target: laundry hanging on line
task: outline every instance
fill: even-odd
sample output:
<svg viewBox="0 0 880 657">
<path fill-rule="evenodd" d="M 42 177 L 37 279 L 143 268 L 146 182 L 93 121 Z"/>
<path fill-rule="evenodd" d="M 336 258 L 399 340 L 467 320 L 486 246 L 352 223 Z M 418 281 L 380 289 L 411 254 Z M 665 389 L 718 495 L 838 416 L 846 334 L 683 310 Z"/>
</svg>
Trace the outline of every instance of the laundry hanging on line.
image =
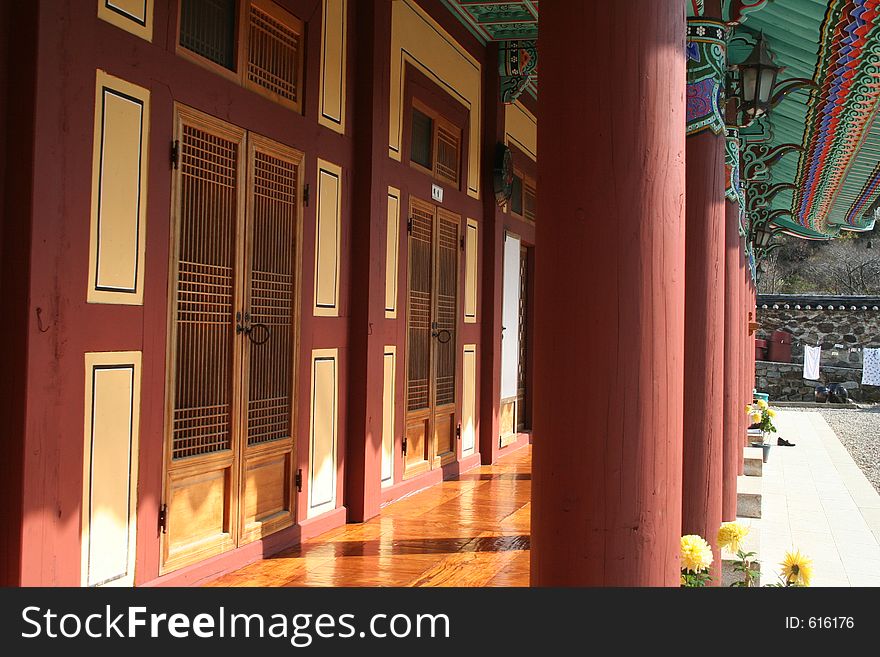
<svg viewBox="0 0 880 657">
<path fill-rule="evenodd" d="M 804 356 L 803 379 L 818 380 L 820 371 L 821 347 L 804 345 Z"/>
<path fill-rule="evenodd" d="M 880 349 L 876 348 L 866 348 L 863 349 L 863 360 L 862 385 L 871 385 L 880 386 Z"/>
</svg>

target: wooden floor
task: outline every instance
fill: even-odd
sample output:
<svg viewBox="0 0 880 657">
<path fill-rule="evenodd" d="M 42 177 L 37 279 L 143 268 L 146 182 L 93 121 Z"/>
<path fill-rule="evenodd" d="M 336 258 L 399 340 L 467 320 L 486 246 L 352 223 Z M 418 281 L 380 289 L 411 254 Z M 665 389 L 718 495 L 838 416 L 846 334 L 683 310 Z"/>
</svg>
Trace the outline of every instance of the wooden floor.
<svg viewBox="0 0 880 657">
<path fill-rule="evenodd" d="M 483 466 L 386 506 L 378 517 L 364 524 L 352 524 L 333 530 L 293 548 L 211 581 L 208 586 L 527 586 L 529 582 L 529 561 L 531 446 L 503 458 L 494 466 Z"/>
</svg>

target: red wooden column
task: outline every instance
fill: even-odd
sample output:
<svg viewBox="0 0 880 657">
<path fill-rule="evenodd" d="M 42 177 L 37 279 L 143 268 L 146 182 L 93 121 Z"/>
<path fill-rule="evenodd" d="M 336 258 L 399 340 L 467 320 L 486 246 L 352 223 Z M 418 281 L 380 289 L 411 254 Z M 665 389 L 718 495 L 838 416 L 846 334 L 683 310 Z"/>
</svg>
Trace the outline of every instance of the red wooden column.
<svg viewBox="0 0 880 657">
<path fill-rule="evenodd" d="M 724 385 L 725 196 L 724 155 L 725 143 L 723 118 L 717 110 L 717 98 L 723 86 L 726 61 L 724 53 L 724 23 L 718 19 L 688 19 L 688 115 L 686 209 L 685 341 L 683 484 L 682 503 L 682 534 L 699 534 L 713 545 L 716 569 L 720 563 L 720 554 L 715 543 L 722 516 Z"/>
<path fill-rule="evenodd" d="M 533 418 L 536 439 L 533 452 L 531 582 L 535 586 L 678 586 L 679 582 L 682 357 L 683 343 L 685 66 L 683 16 L 679 3 L 568 1 L 542 5 L 539 57 L 542 74 L 538 126 L 541 245 L 536 249 Z"/>
<path fill-rule="evenodd" d="M 739 297 L 739 317 L 741 328 L 739 339 L 740 350 L 738 359 L 739 363 L 741 411 L 738 443 L 743 447 L 747 446 L 747 429 L 751 421 L 745 413 L 745 405 L 751 402 L 750 387 L 747 365 L 750 345 L 748 327 L 749 319 L 748 315 L 747 286 L 748 270 L 744 252 L 739 259 L 739 273 L 737 281 Z M 744 474 L 744 456 L 741 452 L 738 464 L 738 475 Z"/>
<path fill-rule="evenodd" d="M 4 455 L 0 462 L 0 490 L 5 508 L 0 528 L 0 587 L 22 585 L 23 540 L 26 456 L 42 449 L 37 444 L 26 444 L 27 408 L 28 342 L 40 334 L 29 297 L 31 284 L 32 246 L 38 43 L 39 7 L 37 3 L 0 3 L 0 290 L 4 304 L 5 323 L 0 352 L 4 375 L 0 380 L 0 422 Z"/>
<path fill-rule="evenodd" d="M 365 3 L 354 3 L 355 19 L 352 23 L 359 26 L 355 43 L 357 58 L 355 88 L 356 98 L 363 99 L 354 115 L 355 152 L 354 169 L 354 203 L 362 212 L 356 213 L 352 226 L 353 249 L 351 261 L 353 284 L 351 299 L 348 410 L 348 430 L 345 459 L 345 505 L 348 511 L 348 521 L 363 522 L 379 513 L 381 501 L 382 402 L 383 380 L 383 346 L 397 340 L 394 323 L 384 317 L 387 182 L 381 164 L 388 160 L 387 145 L 382 137 L 388 134 L 388 77 L 381 72 L 388 70 L 391 23 L 391 4 L 388 0 Z"/>
<path fill-rule="evenodd" d="M 737 129 L 728 129 L 725 156 L 725 253 L 724 276 L 724 369 L 723 456 L 722 521 L 731 521 L 736 519 L 737 493 L 737 478 L 742 458 L 744 406 L 741 362 L 745 328 L 742 311 L 744 302 L 742 283 L 744 255 L 740 231 L 741 203 L 743 198 L 739 177 L 739 137 Z"/>
<path fill-rule="evenodd" d="M 483 80 L 483 97 L 486 101 L 483 108 L 483 190 L 483 210 L 481 244 L 481 329 L 479 354 L 480 358 L 480 394 L 479 449 L 482 465 L 494 464 L 499 452 L 501 383 L 502 316 L 504 219 L 502 211 L 491 192 L 494 184 L 492 167 L 495 145 L 505 139 L 504 107 L 500 100 L 500 80 L 498 75 L 484 75 Z M 488 61 L 498 61 L 498 45 L 489 44 L 487 50 Z"/>
</svg>

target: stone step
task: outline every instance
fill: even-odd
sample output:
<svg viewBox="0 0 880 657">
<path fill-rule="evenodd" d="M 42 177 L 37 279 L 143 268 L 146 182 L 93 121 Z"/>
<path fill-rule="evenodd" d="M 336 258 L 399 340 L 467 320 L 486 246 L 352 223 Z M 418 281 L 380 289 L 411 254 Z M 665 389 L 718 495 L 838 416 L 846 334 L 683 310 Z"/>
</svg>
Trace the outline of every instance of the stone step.
<svg viewBox="0 0 880 657">
<path fill-rule="evenodd" d="M 761 478 L 752 476 L 741 475 L 737 477 L 737 516 L 751 518 L 761 518 L 762 489 Z"/>
<path fill-rule="evenodd" d="M 744 461 L 744 475 L 758 477 L 762 477 L 763 457 L 763 449 L 759 447 L 743 447 Z"/>
</svg>

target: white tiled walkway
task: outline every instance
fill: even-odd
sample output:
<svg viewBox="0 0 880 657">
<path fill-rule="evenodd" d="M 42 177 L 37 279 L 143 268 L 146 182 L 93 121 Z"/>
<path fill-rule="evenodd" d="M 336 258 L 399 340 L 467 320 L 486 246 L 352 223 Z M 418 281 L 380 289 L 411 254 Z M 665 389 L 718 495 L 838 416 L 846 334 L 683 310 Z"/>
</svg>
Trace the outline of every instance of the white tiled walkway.
<svg viewBox="0 0 880 657">
<path fill-rule="evenodd" d="M 799 549 L 814 560 L 813 586 L 880 586 L 880 496 L 867 480 L 819 413 L 786 409 L 779 410 L 775 422 L 780 432 L 774 436 L 768 463 L 764 464 L 762 481 L 763 491 L 762 519 L 750 521 L 760 527 L 760 560 L 762 564 L 762 584 L 774 583 L 786 550 Z M 775 444 L 777 435 L 795 443 L 796 447 L 782 447 Z"/>
</svg>

